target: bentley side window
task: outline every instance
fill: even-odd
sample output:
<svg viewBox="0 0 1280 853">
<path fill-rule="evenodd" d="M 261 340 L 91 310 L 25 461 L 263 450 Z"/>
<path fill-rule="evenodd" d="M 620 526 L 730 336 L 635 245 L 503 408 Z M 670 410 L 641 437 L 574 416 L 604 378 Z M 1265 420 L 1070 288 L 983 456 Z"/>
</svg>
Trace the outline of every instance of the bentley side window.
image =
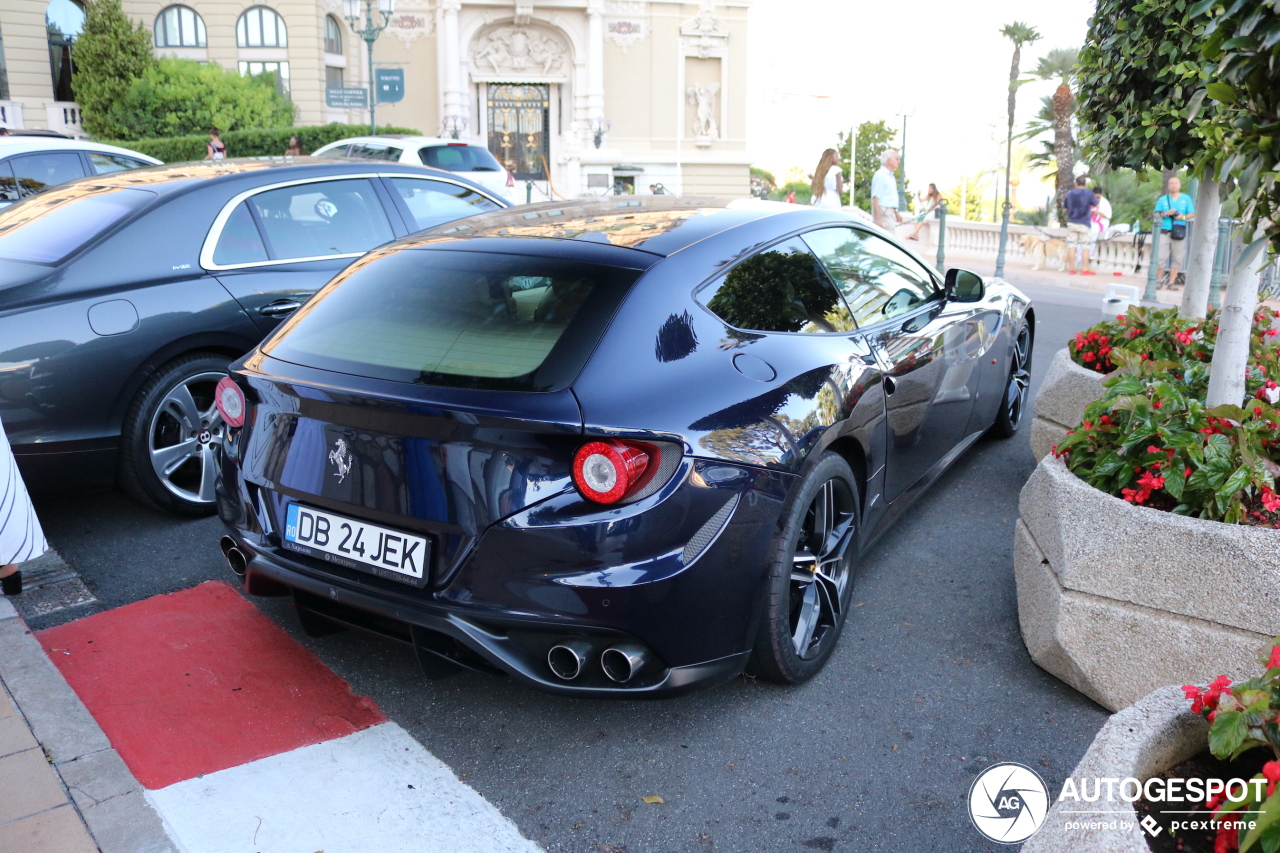
<svg viewBox="0 0 1280 853">
<path fill-rule="evenodd" d="M 851 331 L 855 328 L 853 320 L 840 295 L 818 261 L 801 240 L 793 238 L 750 257 L 697 293 L 697 300 L 728 325 L 744 330 L 770 332 L 830 333 Z"/>
<path fill-rule="evenodd" d="M 426 179 L 397 177 L 388 180 L 413 218 L 413 224 L 417 230 L 423 230 L 445 222 L 474 214 L 500 208 L 497 203 L 474 191 L 458 185 Z"/>
<path fill-rule="evenodd" d="M 325 181 L 289 186 L 256 194 L 248 200 L 260 225 L 271 260 L 303 259 L 364 252 L 394 238 L 386 213 L 371 184 L 367 179 Z"/>
<path fill-rule="evenodd" d="M 901 315 L 935 296 L 937 291 L 931 275 L 910 255 L 877 235 L 846 227 L 830 227 L 806 233 L 802 238 L 820 259 L 840 289 L 859 327 L 871 325 Z"/>
</svg>

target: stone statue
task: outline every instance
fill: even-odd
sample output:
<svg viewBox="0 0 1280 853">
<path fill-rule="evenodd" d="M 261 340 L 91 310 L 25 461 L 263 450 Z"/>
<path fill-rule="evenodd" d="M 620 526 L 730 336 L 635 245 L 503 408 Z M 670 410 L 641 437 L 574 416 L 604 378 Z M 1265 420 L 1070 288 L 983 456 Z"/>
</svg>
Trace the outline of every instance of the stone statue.
<svg viewBox="0 0 1280 853">
<path fill-rule="evenodd" d="M 689 105 L 696 107 L 693 130 L 695 136 L 701 138 L 718 138 L 719 134 L 715 114 L 716 101 L 720 86 L 719 82 L 714 84 L 696 84 L 687 88 L 687 101 Z"/>
<path fill-rule="evenodd" d="M 560 68 L 564 60 L 565 48 L 549 35 L 520 26 L 501 28 L 489 34 L 471 54 L 476 67 L 488 65 L 494 73 L 511 72 L 520 74 L 539 73 L 546 75 Z"/>
</svg>

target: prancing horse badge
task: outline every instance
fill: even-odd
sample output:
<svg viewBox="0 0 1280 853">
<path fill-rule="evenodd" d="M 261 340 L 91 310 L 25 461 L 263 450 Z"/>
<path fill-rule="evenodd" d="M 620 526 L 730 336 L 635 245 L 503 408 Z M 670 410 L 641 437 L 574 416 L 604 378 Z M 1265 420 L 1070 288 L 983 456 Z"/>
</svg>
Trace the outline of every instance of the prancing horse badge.
<svg viewBox="0 0 1280 853">
<path fill-rule="evenodd" d="M 328 458 L 337 468 L 335 474 L 341 483 L 352 468 L 352 458 L 345 440 L 346 439 L 340 438 L 335 442 L 335 448 L 329 453 Z"/>
</svg>

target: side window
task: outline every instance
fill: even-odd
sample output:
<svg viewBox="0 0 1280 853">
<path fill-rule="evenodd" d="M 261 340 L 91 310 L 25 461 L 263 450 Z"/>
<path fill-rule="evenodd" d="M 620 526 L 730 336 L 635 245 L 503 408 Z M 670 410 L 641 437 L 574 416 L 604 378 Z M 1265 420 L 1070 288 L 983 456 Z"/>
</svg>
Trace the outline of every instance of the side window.
<svg viewBox="0 0 1280 853">
<path fill-rule="evenodd" d="M 350 144 L 343 144 L 317 154 L 315 156 L 326 158 L 340 158 L 348 156 Z"/>
<path fill-rule="evenodd" d="M 439 181 L 410 178 L 392 178 L 387 180 L 394 189 L 413 219 L 414 230 L 421 230 L 446 222 L 481 212 L 498 209 L 499 205 L 488 198 L 464 187 Z"/>
<path fill-rule="evenodd" d="M 23 198 L 68 181 L 85 176 L 85 172 L 78 153 L 72 152 L 55 152 L 29 155 L 12 158 L 11 162 Z"/>
<path fill-rule="evenodd" d="M 214 252 L 213 259 L 214 263 L 220 265 L 232 265 L 259 262 L 268 260 L 266 249 L 246 201 L 237 206 L 224 225 Z"/>
<path fill-rule="evenodd" d="M 753 331 L 819 333 L 846 332 L 854 329 L 853 321 L 838 292 L 815 257 L 800 240 L 794 238 L 747 259 L 700 291 L 695 298 L 730 326 Z"/>
<path fill-rule="evenodd" d="M 839 287 L 859 327 L 870 325 L 901 315 L 937 294 L 932 277 L 914 258 L 878 236 L 852 228 L 834 227 L 805 233 L 803 239 L 820 259 Z"/>
<path fill-rule="evenodd" d="M 153 165 L 136 159 L 118 155 L 91 152 L 87 152 L 94 174 L 101 175 L 121 171 L 135 169 Z"/>
<path fill-rule="evenodd" d="M 398 162 L 402 153 L 403 149 L 381 143 L 353 143 L 347 156 L 358 159 Z"/>
<path fill-rule="evenodd" d="M 15 202 L 20 198 L 17 183 L 16 183 L 11 165 L 7 162 L 0 162 L 0 201 L 5 202 Z"/>
<path fill-rule="evenodd" d="M 371 183 L 365 179 L 312 182 L 263 192 L 248 199 L 262 227 L 270 258 L 274 260 L 309 258 L 364 252 L 394 238 L 386 213 Z"/>
</svg>

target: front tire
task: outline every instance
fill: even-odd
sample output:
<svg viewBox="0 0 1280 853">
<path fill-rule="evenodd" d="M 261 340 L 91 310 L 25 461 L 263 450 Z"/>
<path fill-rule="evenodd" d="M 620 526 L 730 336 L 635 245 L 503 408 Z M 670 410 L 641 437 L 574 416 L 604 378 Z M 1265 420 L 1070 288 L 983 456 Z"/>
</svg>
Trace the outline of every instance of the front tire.
<svg viewBox="0 0 1280 853">
<path fill-rule="evenodd" d="M 793 685 L 809 680 L 821 670 L 835 648 L 849 610 L 854 578 L 854 555 L 860 508 L 858 489 L 849 465 L 839 455 L 827 452 L 796 489 L 771 553 L 765 611 L 753 652 L 750 669 L 765 680 Z"/>
<path fill-rule="evenodd" d="M 1016 339 L 1004 398 L 991 430 L 992 434 L 999 438 L 1010 438 L 1016 434 L 1022 421 L 1028 399 L 1032 361 L 1032 335 L 1029 323 L 1024 323 Z"/>
<path fill-rule="evenodd" d="M 197 353 L 174 360 L 161 368 L 145 383 L 136 396 L 124 421 L 119 482 L 124 490 L 139 501 L 179 515 L 194 517 L 210 515 L 215 511 L 214 489 L 217 471 L 218 449 L 225 434 L 225 425 L 214 403 L 214 390 L 219 380 L 228 374 L 229 358 L 211 353 Z"/>
</svg>

